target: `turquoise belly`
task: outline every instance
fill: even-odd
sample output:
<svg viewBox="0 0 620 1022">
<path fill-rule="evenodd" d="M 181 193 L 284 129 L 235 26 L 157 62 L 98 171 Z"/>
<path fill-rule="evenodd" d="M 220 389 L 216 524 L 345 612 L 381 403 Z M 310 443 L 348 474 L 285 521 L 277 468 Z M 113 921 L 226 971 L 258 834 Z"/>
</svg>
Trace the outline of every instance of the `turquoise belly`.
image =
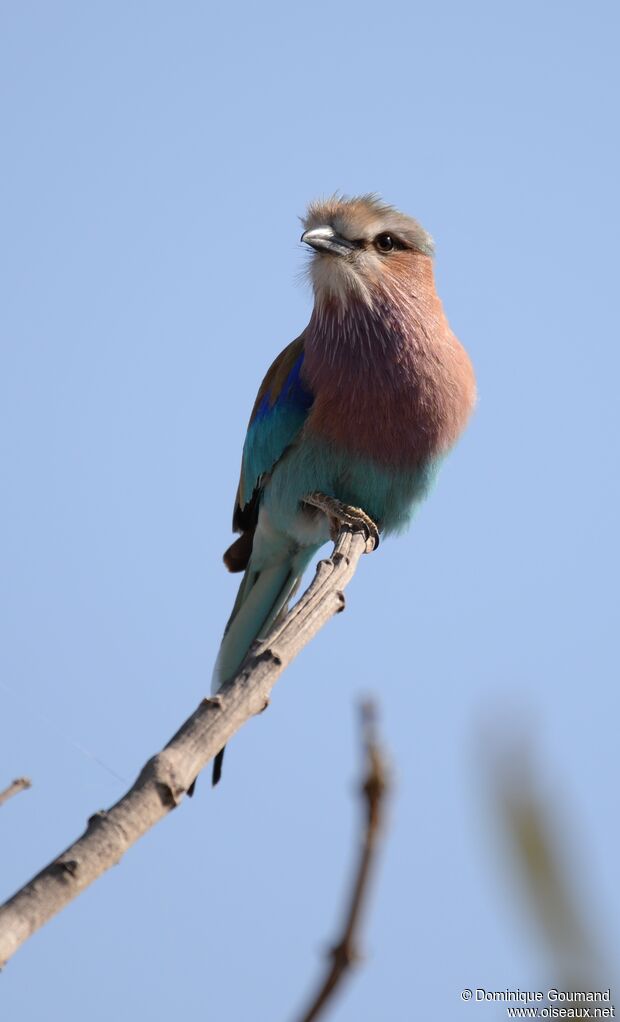
<svg viewBox="0 0 620 1022">
<path fill-rule="evenodd" d="M 345 503 L 360 507 L 379 524 L 384 534 L 400 532 L 406 528 L 417 505 L 426 497 L 436 477 L 440 458 L 410 470 L 384 468 L 371 459 L 356 456 L 325 442 L 303 438 L 299 444 L 292 446 L 276 465 L 265 487 L 264 504 L 276 529 L 287 532 L 304 496 L 315 491 L 320 491 Z"/>
</svg>

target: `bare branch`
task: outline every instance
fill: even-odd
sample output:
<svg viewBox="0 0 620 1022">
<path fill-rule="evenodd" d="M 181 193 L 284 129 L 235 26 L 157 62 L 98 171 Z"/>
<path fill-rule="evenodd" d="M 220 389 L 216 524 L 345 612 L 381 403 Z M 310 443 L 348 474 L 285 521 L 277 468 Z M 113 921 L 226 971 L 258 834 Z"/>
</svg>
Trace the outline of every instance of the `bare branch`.
<svg viewBox="0 0 620 1022">
<path fill-rule="evenodd" d="M 25 777 L 15 779 L 7 788 L 0 792 L 0 806 L 6 802 L 11 798 L 20 792 L 29 789 L 32 785 L 30 779 Z"/>
<path fill-rule="evenodd" d="M 265 640 L 255 646 L 237 675 L 214 698 L 204 699 L 163 750 L 146 763 L 134 785 L 113 807 L 90 817 L 85 833 L 0 908 L 0 968 L 28 938 L 104 872 L 119 861 L 127 849 L 180 802 L 197 775 L 228 741 L 251 717 L 265 709 L 277 678 L 300 651 L 332 616 L 344 608 L 343 589 L 352 577 L 362 554 L 373 549 L 373 542 L 362 528 L 343 524 L 330 558 L 319 562 L 311 585 L 282 621 L 275 626 Z"/>
<path fill-rule="evenodd" d="M 330 953 L 330 962 L 325 976 L 300 1022 L 312 1022 L 320 1016 L 350 968 L 360 960 L 357 944 L 361 917 L 367 898 L 371 874 L 376 861 L 376 855 L 384 818 L 385 795 L 388 787 L 385 763 L 376 739 L 375 709 L 372 703 L 365 703 L 362 707 L 362 716 L 367 774 L 361 786 L 365 816 L 364 829 L 359 858 L 342 935 Z"/>
</svg>

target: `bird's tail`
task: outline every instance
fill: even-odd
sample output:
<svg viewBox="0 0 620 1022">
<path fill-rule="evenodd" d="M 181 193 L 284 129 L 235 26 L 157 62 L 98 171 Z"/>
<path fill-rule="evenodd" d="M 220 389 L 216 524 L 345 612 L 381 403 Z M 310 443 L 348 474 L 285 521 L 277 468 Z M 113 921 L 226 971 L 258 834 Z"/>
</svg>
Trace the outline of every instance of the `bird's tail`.
<svg viewBox="0 0 620 1022">
<path fill-rule="evenodd" d="M 240 585 L 232 613 L 226 627 L 213 673 L 212 689 L 214 693 L 236 674 L 254 641 L 264 637 L 278 617 L 285 609 L 316 549 L 305 547 L 291 552 L 272 564 L 256 569 L 251 558 Z M 220 779 L 224 749 L 215 757 L 213 771 L 213 785 L 217 784 Z"/>
</svg>

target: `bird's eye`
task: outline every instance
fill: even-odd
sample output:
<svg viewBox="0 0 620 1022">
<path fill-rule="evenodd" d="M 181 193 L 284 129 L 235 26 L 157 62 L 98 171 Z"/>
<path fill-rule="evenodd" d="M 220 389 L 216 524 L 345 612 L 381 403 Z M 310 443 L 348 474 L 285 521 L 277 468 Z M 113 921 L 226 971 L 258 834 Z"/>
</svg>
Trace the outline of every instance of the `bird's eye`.
<svg viewBox="0 0 620 1022">
<path fill-rule="evenodd" d="M 386 233 L 381 233 L 375 239 L 374 244 L 378 251 L 382 253 L 387 253 L 393 250 L 395 246 L 394 240 L 390 234 Z"/>
</svg>

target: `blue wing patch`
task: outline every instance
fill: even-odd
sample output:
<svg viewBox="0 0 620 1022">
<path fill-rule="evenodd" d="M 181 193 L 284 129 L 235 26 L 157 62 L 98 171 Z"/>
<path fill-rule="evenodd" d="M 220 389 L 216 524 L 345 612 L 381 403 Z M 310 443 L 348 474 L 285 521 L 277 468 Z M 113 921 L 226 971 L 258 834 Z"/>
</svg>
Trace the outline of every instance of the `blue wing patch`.
<svg viewBox="0 0 620 1022">
<path fill-rule="evenodd" d="M 314 399 L 312 392 L 302 378 L 302 369 L 304 357 L 303 340 L 299 338 L 286 348 L 277 358 L 268 372 L 259 390 L 244 444 L 241 475 L 237 506 L 241 509 L 249 503 L 264 474 L 270 472 L 302 428 Z"/>
</svg>

